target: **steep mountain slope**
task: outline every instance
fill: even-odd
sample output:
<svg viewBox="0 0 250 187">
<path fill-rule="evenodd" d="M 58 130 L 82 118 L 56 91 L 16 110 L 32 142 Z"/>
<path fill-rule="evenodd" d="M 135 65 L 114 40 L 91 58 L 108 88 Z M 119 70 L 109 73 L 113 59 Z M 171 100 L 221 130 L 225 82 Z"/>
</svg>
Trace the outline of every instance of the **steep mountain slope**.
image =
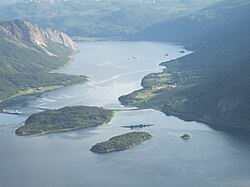
<svg viewBox="0 0 250 187">
<path fill-rule="evenodd" d="M 130 37 L 132 38 L 139 39 L 156 40 L 172 42 L 178 42 L 186 44 L 195 45 L 205 43 L 212 39 L 213 39 L 212 43 L 226 31 L 231 30 L 233 25 L 239 23 L 239 24 L 249 17 L 249 1 L 245 0 L 235 1 L 237 0 L 229 0 L 227 1 L 220 2 L 213 5 L 188 16 L 186 16 L 176 19 L 167 20 L 163 22 L 153 25 L 134 35 Z"/>
<path fill-rule="evenodd" d="M 89 0 L 29 0 L 24 0 L 13 4 L 9 4 L 4 6 L 0 6 L 0 21 L 3 21 L 11 19 L 25 19 L 46 27 L 52 27 L 66 32 L 72 36 L 93 37 L 120 37 L 130 33 L 136 32 L 150 25 L 170 18 L 183 16 L 212 4 L 221 0 L 191 0 L 187 1 L 177 0 L 173 1 L 169 0 L 156 0 L 158 1 L 150 0 L 145 1 L 135 0 L 111 0 L 107 1 L 101 0 L 97 1 Z"/>
<path fill-rule="evenodd" d="M 173 115 L 186 120 L 194 120 L 216 125 L 221 126 L 250 129 L 250 110 L 249 106 L 250 100 L 250 51 L 249 47 L 250 43 L 250 3 L 246 1 L 232 1 L 223 2 L 208 8 L 192 16 L 186 17 L 176 20 L 176 25 L 171 21 L 158 25 L 155 29 L 151 28 L 145 31 L 144 37 L 149 37 L 152 39 L 162 39 L 183 42 L 194 50 L 193 54 L 184 57 L 177 60 L 162 63 L 166 68 L 163 73 L 149 75 L 144 78 L 142 82 L 145 89 L 133 93 L 119 99 L 126 105 L 138 105 L 144 107 L 154 107 L 159 108 L 168 115 Z M 139 93 L 149 92 L 152 95 L 137 101 Z M 205 18 L 199 15 L 210 15 Z M 190 19 L 194 17 L 197 19 Z"/>
<path fill-rule="evenodd" d="M 4 22 L 0 24 L 0 32 L 4 34 L 8 37 L 12 37 L 16 42 L 20 42 L 28 45 L 32 47 L 33 46 L 37 46 L 44 50 L 47 53 L 52 56 L 57 54 L 50 53 L 48 43 L 50 41 L 55 43 L 62 44 L 67 47 L 74 51 L 78 51 L 78 47 L 77 46 L 65 33 L 61 32 L 51 29 L 41 29 L 36 25 L 25 21 L 19 20 L 15 20 L 11 22 Z"/>
<path fill-rule="evenodd" d="M 76 45 L 66 34 L 50 29 L 40 29 L 37 25 L 21 20 L 12 21 L 0 23 L 0 96 L 0 100 L 4 100 L 15 95 L 21 95 L 21 90 L 24 95 L 26 91 L 30 91 L 41 87 L 50 86 L 61 86 L 85 81 L 85 77 L 70 76 L 61 74 L 49 73 L 52 69 L 60 67 L 70 61 L 70 55 L 79 50 Z"/>
</svg>

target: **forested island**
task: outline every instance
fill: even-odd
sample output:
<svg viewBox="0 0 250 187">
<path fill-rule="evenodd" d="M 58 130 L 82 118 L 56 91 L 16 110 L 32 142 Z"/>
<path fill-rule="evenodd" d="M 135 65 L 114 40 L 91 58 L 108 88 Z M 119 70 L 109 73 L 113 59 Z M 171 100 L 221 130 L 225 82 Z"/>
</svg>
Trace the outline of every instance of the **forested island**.
<svg viewBox="0 0 250 187">
<path fill-rule="evenodd" d="M 149 133 L 145 132 L 130 132 L 132 133 L 128 133 L 113 137 L 108 140 L 100 143 L 98 143 L 91 148 L 90 151 L 97 153 L 107 153 L 115 151 L 118 151 L 131 148 L 144 142 L 152 137 Z"/>
<path fill-rule="evenodd" d="M 81 106 L 76 106 L 72 107 L 65 107 L 60 109 L 54 110 L 49 110 L 38 113 L 32 115 L 25 121 L 25 125 L 20 127 L 15 132 L 16 134 L 21 136 L 34 135 L 40 135 L 48 133 L 56 132 L 60 132 L 72 130 L 89 127 L 97 126 L 108 123 L 112 119 L 113 115 L 113 111 L 106 109 L 97 107 Z"/>
</svg>

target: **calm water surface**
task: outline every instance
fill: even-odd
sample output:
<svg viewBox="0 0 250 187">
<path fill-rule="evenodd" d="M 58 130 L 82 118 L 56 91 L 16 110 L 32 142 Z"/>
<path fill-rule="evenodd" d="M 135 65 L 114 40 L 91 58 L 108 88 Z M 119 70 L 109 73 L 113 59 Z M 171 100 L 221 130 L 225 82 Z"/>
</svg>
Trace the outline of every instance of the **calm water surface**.
<svg viewBox="0 0 250 187">
<path fill-rule="evenodd" d="M 7 187 L 125 187 L 129 186 L 142 187 L 150 187 L 154 186 L 165 187 L 177 187 L 181 186 L 192 187 L 250 187 L 250 139 L 243 135 L 213 130 L 205 125 L 193 122 L 185 122 L 173 117 L 167 117 L 159 111 L 149 110 L 116 112 L 115 117 L 108 125 L 64 133 L 58 133 L 41 136 L 23 137 L 16 137 L 14 132 L 27 117 L 28 115 L 37 111 L 41 108 L 58 108 L 69 105 L 95 105 L 110 108 L 122 108 L 117 100 L 119 96 L 140 88 L 140 81 L 142 77 L 151 72 L 156 72 L 162 69 L 158 64 L 163 61 L 177 58 L 184 54 L 179 53 L 182 48 L 171 44 L 150 42 L 86 42 L 78 44 L 82 51 L 75 56 L 75 62 L 69 66 L 58 71 L 63 73 L 88 75 L 90 80 L 87 84 L 72 86 L 47 93 L 35 100 L 31 100 L 28 106 L 21 109 L 23 116 L 17 116 L 0 114 L 0 186 Z M 120 127 L 124 125 L 129 125 L 138 123 L 152 123 L 156 126 L 143 129 L 153 135 L 152 139 L 139 146 L 128 150 L 106 154 L 96 154 L 89 151 L 92 145 L 100 141 L 106 140 L 113 136 L 132 131 Z M 184 133 L 189 133 L 192 138 L 188 141 L 184 141 L 178 137 Z M 165 56 L 166 52 L 170 56 Z"/>
</svg>

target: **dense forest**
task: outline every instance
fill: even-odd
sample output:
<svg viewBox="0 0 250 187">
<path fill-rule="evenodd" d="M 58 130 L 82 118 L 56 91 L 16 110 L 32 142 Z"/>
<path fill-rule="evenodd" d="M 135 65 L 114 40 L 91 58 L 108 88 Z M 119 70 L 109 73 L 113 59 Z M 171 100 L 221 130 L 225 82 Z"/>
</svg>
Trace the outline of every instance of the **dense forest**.
<svg viewBox="0 0 250 187">
<path fill-rule="evenodd" d="M 142 143 L 147 140 L 151 138 L 151 136 L 149 133 L 143 132 L 130 132 L 132 133 L 128 133 L 110 138 L 109 140 L 104 142 L 98 143 L 95 145 L 90 149 L 92 152 L 101 153 L 106 153 L 116 151 L 118 151 L 130 148 Z"/>
<path fill-rule="evenodd" d="M 21 136 L 28 135 L 44 134 L 47 133 L 65 131 L 95 126 L 102 125 L 109 122 L 113 116 L 113 111 L 102 108 L 95 107 L 79 106 L 75 106 L 73 107 L 65 107 L 60 109 L 54 110 L 49 110 L 38 113 L 32 115 L 25 121 L 25 125 L 20 127 L 16 130 L 16 134 Z"/>
</svg>

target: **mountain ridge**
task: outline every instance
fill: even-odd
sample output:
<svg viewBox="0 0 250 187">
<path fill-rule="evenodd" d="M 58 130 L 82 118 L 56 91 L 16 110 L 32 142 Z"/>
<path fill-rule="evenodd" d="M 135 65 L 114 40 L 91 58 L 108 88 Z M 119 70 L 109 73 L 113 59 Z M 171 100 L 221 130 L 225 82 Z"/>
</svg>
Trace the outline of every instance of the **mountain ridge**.
<svg viewBox="0 0 250 187">
<path fill-rule="evenodd" d="M 41 48 L 50 55 L 56 55 L 49 52 L 46 39 L 56 43 L 61 44 L 67 47 L 76 52 L 80 50 L 79 49 L 75 43 L 64 33 L 56 30 L 47 28 L 45 29 L 40 28 L 35 24 L 19 19 L 16 19 L 16 20 L 0 23 L 0 32 L 4 33 L 8 36 L 27 44 L 31 45 L 36 45 Z"/>
<path fill-rule="evenodd" d="M 143 1 L 133 0 L 123 0 L 119 1 L 113 0 L 104 1 L 82 0 L 70 0 L 66 1 L 62 0 L 27 0 L 1 6 L 0 7 L 0 21 L 21 18 L 35 23 L 41 26 L 52 27 L 67 33 L 71 36 L 78 37 L 107 38 L 111 37 L 122 38 L 128 34 L 135 32 L 155 23 L 162 21 L 169 18 L 178 17 L 182 15 L 186 15 L 193 11 L 198 10 L 221 0 L 195 0 L 185 1 L 177 0 L 173 1 L 160 0 L 156 1 L 152 0 Z"/>
<path fill-rule="evenodd" d="M 73 59 L 71 56 L 79 50 L 76 44 L 65 34 L 59 31 L 56 31 L 52 29 L 43 29 L 32 23 L 21 20 L 13 20 L 0 23 L 0 85 L 0 107 L 7 106 L 14 98 L 12 97 L 17 97 L 31 93 L 35 93 L 57 88 L 63 86 L 79 83 L 84 83 L 86 80 L 86 76 L 77 76 L 62 74 L 50 73 L 52 70 L 63 66 Z M 11 100 L 7 102 L 8 98 Z"/>
<path fill-rule="evenodd" d="M 175 19 L 167 20 L 163 22 L 153 25 L 133 35 L 128 36 L 129 39 L 142 40 L 165 41 L 178 43 L 184 45 L 188 47 L 193 47 L 197 44 L 197 48 L 201 47 L 204 39 L 206 44 L 208 42 L 206 38 L 212 39 L 211 43 L 212 42 L 216 41 L 219 34 L 225 32 L 226 28 L 230 30 L 232 25 L 250 15 L 248 11 L 249 10 L 250 2 L 243 0 L 241 3 L 237 1 L 233 0 L 229 2 L 225 1 L 219 2 L 196 12 L 192 14 Z"/>
</svg>

